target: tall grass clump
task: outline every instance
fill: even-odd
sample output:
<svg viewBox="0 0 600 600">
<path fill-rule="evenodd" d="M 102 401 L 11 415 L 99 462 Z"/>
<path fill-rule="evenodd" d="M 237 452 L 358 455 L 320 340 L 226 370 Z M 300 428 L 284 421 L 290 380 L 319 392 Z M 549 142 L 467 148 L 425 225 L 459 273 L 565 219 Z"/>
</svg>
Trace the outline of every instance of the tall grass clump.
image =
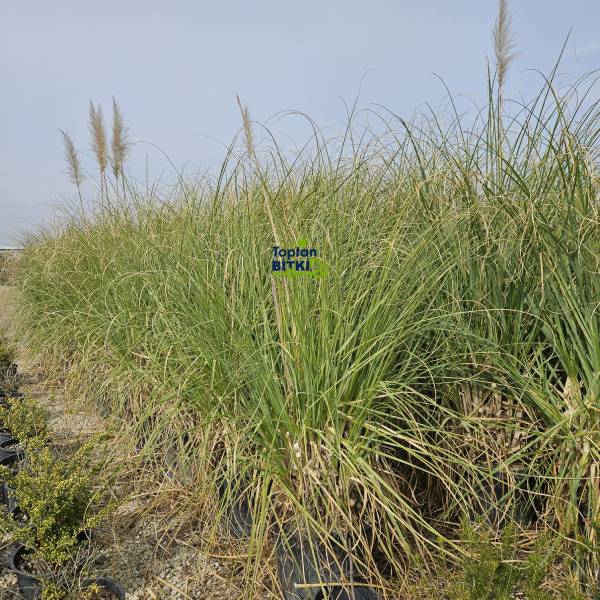
<svg viewBox="0 0 600 600">
<path fill-rule="evenodd" d="M 143 453 L 164 457 L 165 469 L 190 460 L 195 466 L 191 487 L 212 491 L 223 481 L 237 482 L 253 508 L 249 580 L 254 579 L 270 531 L 297 531 L 351 552 L 355 571 L 383 587 L 438 551 L 459 562 L 469 550 L 457 534 L 462 519 L 483 516 L 496 527 L 511 521 L 549 529 L 563 537 L 586 586 L 597 572 L 596 536 L 600 508 L 598 482 L 598 404 L 600 383 L 598 142 L 600 104 L 586 100 L 586 80 L 559 96 L 551 75 L 531 103 L 510 103 L 501 90 L 505 73 L 499 67 L 489 82 L 489 103 L 469 127 L 457 114 L 446 127 L 437 119 L 415 123 L 385 117 L 387 131 L 368 139 L 347 134 L 338 146 L 324 143 L 316 130 L 314 150 L 290 158 L 276 147 L 260 148 L 247 109 L 242 105 L 244 152 L 234 144 L 217 178 L 199 185 L 183 180 L 168 198 L 148 199 L 125 178 L 121 162 L 111 181 L 100 130 L 101 114 L 94 106 L 90 116 L 101 173 L 103 202 L 95 212 L 68 211 L 60 229 L 42 232 L 27 245 L 20 268 L 23 331 L 50 365 L 68 365 L 67 380 L 133 428 Z M 272 247 L 296 248 L 303 239 L 317 249 L 327 271 L 326 277 L 276 277 L 271 273 Z M 498 33 L 501 61 L 510 62 L 505 33 Z M 497 27 L 508 27 L 505 13 Z"/>
</svg>

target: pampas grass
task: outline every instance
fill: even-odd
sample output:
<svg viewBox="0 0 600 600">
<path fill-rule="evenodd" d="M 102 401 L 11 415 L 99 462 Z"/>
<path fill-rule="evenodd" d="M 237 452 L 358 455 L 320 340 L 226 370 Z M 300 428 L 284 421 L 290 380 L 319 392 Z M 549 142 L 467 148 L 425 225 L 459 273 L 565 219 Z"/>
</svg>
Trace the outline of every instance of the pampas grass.
<svg viewBox="0 0 600 600">
<path fill-rule="evenodd" d="M 245 144 L 248 155 L 256 165 L 258 162 L 256 151 L 252 123 L 247 105 L 243 105 L 239 96 L 236 93 L 236 100 L 241 113 Z"/>
<path fill-rule="evenodd" d="M 124 163 L 128 155 L 130 148 L 127 131 L 121 111 L 115 98 L 113 98 L 113 103 L 112 140 L 111 144 L 112 148 L 112 167 L 115 180 L 118 180 L 119 176 L 123 177 L 123 173 Z"/>
<path fill-rule="evenodd" d="M 102 201 L 109 196 L 107 171 L 110 164 L 114 180 L 112 186 L 115 190 L 119 190 L 119 180 L 121 180 L 124 194 L 125 194 L 125 180 L 124 171 L 125 163 L 129 155 L 131 145 L 129 139 L 122 112 L 115 98 L 112 100 L 112 134 L 110 152 L 108 146 L 107 135 L 103 115 L 102 108 L 90 101 L 88 123 L 91 140 L 91 146 L 100 174 L 100 194 Z M 72 139 L 66 131 L 59 130 L 62 134 L 69 177 L 77 189 L 80 201 L 82 203 L 82 193 L 81 188 L 84 177 L 78 153 Z"/>
<path fill-rule="evenodd" d="M 511 28 L 512 28 L 512 17 L 509 9 L 508 0 L 499 0 L 497 17 L 493 31 L 493 39 L 498 81 L 498 89 L 499 97 L 502 98 L 504 85 L 509 67 L 518 54 L 514 50 L 516 46 Z"/>
<path fill-rule="evenodd" d="M 82 201 L 81 188 L 83 177 L 80 164 L 79 157 L 72 139 L 67 132 L 60 130 L 63 138 L 65 153 L 65 158 L 67 165 L 69 177 L 76 187 L 79 195 L 80 202 Z"/>
<path fill-rule="evenodd" d="M 100 106 L 95 107 L 92 101 L 90 101 L 89 116 L 89 126 L 91 137 L 91 146 L 96 158 L 100 173 L 101 196 L 103 199 L 105 193 L 108 197 L 108 188 L 106 176 L 106 171 L 109 159 L 108 154 L 107 137 L 104 123 L 102 110 Z"/>
<path fill-rule="evenodd" d="M 108 163 L 107 139 L 101 106 L 95 107 L 92 101 L 90 101 L 89 116 L 89 122 L 92 144 L 92 148 L 96 157 L 101 176 L 105 173 Z"/>
</svg>

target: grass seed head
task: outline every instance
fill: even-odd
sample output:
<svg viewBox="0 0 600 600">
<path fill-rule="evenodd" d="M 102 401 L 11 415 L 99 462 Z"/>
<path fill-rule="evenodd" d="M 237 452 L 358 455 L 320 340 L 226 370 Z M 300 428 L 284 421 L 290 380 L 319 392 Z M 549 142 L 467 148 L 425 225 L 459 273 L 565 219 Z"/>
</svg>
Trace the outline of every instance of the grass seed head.
<svg viewBox="0 0 600 600">
<path fill-rule="evenodd" d="M 95 154 L 101 174 L 105 173 L 107 167 L 108 161 L 107 140 L 102 111 L 101 106 L 95 107 L 92 101 L 90 101 L 89 118 L 89 124 L 92 141 L 92 148 Z"/>
<path fill-rule="evenodd" d="M 123 174 L 124 163 L 128 155 L 130 147 L 127 130 L 124 124 L 123 116 L 115 98 L 113 98 L 112 146 L 112 167 L 115 178 Z"/>
</svg>

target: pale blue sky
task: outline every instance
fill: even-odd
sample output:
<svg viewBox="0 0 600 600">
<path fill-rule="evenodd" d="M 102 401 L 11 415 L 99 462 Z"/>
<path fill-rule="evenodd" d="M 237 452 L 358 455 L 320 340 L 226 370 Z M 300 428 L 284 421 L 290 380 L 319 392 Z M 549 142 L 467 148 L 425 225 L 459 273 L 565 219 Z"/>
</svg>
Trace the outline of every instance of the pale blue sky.
<svg viewBox="0 0 600 600">
<path fill-rule="evenodd" d="M 239 126 L 236 91 L 249 106 L 253 119 L 264 122 L 286 108 L 301 110 L 334 133 L 346 115 L 341 98 L 351 103 L 366 72 L 360 99 L 361 108 L 380 103 L 409 118 L 427 102 L 438 106 L 446 93 L 434 73 L 442 77 L 453 92 L 483 99 L 486 57 L 491 56 L 491 30 L 497 9 L 495 0 L 372 0 L 359 2 L 354 0 L 232 0 L 219 3 L 187 0 L 105 0 L 98 2 L 67 0 L 0 1 L 0 245 L 11 243 L 11 237 L 47 219 L 54 205 L 74 195 L 65 173 L 59 127 L 68 130 L 80 148 L 88 153 L 87 114 L 89 99 L 102 103 L 108 114 L 112 95 L 118 98 L 134 140 L 148 140 L 162 148 L 179 167 L 185 163 L 200 170 L 215 168 L 224 156 L 222 143 L 229 143 Z M 508 94 L 530 96 L 541 80 L 527 69 L 550 70 L 569 31 L 573 31 L 560 71 L 576 76 L 600 66 L 600 3 L 596 0 L 513 0 L 514 29 L 520 55 L 511 72 Z M 137 144 L 131 169 L 139 171 L 147 154 L 154 174 L 168 164 L 152 146 Z M 303 142 L 308 131 L 298 120 L 270 121 L 271 127 Z"/>
</svg>

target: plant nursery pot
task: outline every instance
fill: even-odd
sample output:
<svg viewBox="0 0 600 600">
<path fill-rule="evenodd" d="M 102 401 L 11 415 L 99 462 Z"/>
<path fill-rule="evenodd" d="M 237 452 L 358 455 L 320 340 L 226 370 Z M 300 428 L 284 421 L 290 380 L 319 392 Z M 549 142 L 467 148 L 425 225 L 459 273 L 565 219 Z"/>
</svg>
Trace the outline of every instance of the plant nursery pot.
<svg viewBox="0 0 600 600">
<path fill-rule="evenodd" d="M 117 600 L 126 600 L 126 592 L 122 585 L 111 579 L 103 577 L 99 577 L 99 578 L 87 580 L 84 584 L 84 589 L 89 588 L 93 585 L 97 586 L 102 590 L 108 592 Z"/>
<path fill-rule="evenodd" d="M 17 544 L 13 550 L 9 557 L 9 569 L 15 573 L 17 579 L 17 583 L 22 596 L 27 600 L 39 600 L 42 592 L 42 585 L 39 579 L 34 575 L 24 570 L 25 557 L 27 553 L 27 548 L 21 544 Z M 102 590 L 108 592 L 117 600 L 125 600 L 126 597 L 124 588 L 119 583 L 108 578 L 100 577 L 99 578 L 87 580 L 83 585 L 84 589 L 96 585 Z"/>
<path fill-rule="evenodd" d="M 17 579 L 17 583 L 22 596 L 27 600 L 38 600 L 41 595 L 41 584 L 38 578 L 24 570 L 25 557 L 27 553 L 27 548 L 21 544 L 17 544 L 14 548 L 9 557 L 9 569 L 15 573 Z"/>
<path fill-rule="evenodd" d="M 2 431 L 4 432 L 0 432 L 0 448 L 17 444 L 17 440 L 10 433 L 6 432 Z"/>
<path fill-rule="evenodd" d="M 352 575 L 352 561 L 350 555 L 336 552 L 335 554 L 318 541 L 310 541 L 296 534 L 287 534 L 281 531 L 276 543 L 277 573 L 284 600 L 380 600 L 379 594 L 373 589 L 358 582 Z"/>
<path fill-rule="evenodd" d="M 0 465 L 11 466 L 20 461 L 24 458 L 25 454 L 22 449 L 9 449 L 0 447 Z"/>
<path fill-rule="evenodd" d="M 244 482 L 231 482 L 224 480 L 219 484 L 218 491 L 220 500 L 229 499 L 229 503 L 226 509 L 225 518 L 227 530 L 231 536 L 237 539 L 242 539 L 251 536 L 253 522 L 250 503 L 247 495 L 240 491 L 246 487 Z"/>
<path fill-rule="evenodd" d="M 507 516 L 511 513 L 515 520 L 523 524 L 532 524 L 535 520 L 537 512 L 536 503 L 535 482 L 527 473 L 516 468 L 511 469 L 510 476 L 505 469 L 500 469 L 493 464 L 490 468 L 490 477 L 482 478 L 479 484 L 477 505 L 473 507 L 474 516 L 484 516 L 490 526 L 501 526 L 505 521 Z M 512 494 L 512 513 L 507 510 L 506 496 Z M 511 481 L 515 482 L 511 490 Z"/>
</svg>

